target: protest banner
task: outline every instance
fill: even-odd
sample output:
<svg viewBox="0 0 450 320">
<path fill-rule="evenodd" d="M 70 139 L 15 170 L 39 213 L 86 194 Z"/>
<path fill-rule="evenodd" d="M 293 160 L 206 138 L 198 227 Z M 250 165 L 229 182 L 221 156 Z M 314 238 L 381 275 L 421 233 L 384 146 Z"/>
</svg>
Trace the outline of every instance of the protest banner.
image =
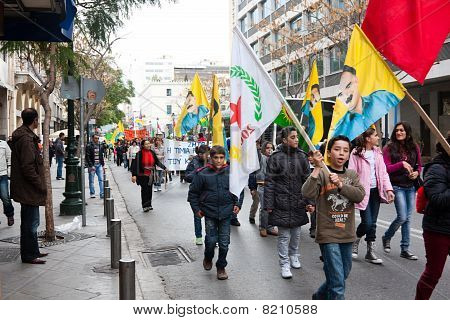
<svg viewBox="0 0 450 320">
<path fill-rule="evenodd" d="M 164 164 L 169 171 L 184 171 L 192 157 L 196 155 L 195 150 L 196 147 L 206 143 L 207 142 L 197 142 L 193 141 L 191 142 L 187 142 L 164 139 L 164 152 L 165 156 L 164 160 Z"/>
</svg>

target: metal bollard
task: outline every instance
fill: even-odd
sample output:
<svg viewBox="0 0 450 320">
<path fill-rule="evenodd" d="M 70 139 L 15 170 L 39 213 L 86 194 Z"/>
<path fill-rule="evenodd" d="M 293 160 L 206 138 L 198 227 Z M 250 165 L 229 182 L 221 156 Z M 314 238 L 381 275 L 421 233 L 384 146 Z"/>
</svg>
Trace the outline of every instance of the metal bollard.
<svg viewBox="0 0 450 320">
<path fill-rule="evenodd" d="M 106 210 L 107 228 L 107 236 L 110 236 L 111 220 L 112 219 L 114 219 L 114 200 L 113 198 L 109 198 L 107 199 L 106 200 Z"/>
<path fill-rule="evenodd" d="M 109 182 L 109 180 L 108 179 L 104 179 L 104 188 L 110 187 Z"/>
<path fill-rule="evenodd" d="M 135 259 L 121 259 L 119 262 L 119 300 L 136 300 L 135 283 Z"/>
<path fill-rule="evenodd" d="M 118 269 L 119 267 L 119 261 L 121 258 L 121 220 L 119 219 L 111 219 L 110 231 L 111 243 L 111 268 L 114 269 Z"/>
<path fill-rule="evenodd" d="M 106 218 L 106 199 L 111 198 L 111 188 L 109 187 L 105 187 L 104 190 L 104 215 Z"/>
</svg>

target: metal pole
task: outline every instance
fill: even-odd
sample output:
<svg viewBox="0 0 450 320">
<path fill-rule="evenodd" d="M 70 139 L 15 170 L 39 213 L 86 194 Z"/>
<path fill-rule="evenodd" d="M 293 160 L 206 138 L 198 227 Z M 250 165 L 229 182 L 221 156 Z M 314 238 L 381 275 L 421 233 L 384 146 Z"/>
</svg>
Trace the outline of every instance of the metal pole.
<svg viewBox="0 0 450 320">
<path fill-rule="evenodd" d="M 107 199 L 106 200 L 106 209 L 107 227 L 107 236 L 110 236 L 111 223 L 111 219 L 114 219 L 114 200 L 113 198 L 109 198 Z"/>
<path fill-rule="evenodd" d="M 108 216 L 107 215 L 107 208 L 106 199 L 111 198 L 111 188 L 109 187 L 105 187 L 104 190 L 104 217 Z"/>
<path fill-rule="evenodd" d="M 85 130 L 84 123 L 84 108 L 83 85 L 83 77 L 81 77 L 80 82 L 80 154 L 81 176 L 81 189 L 82 211 L 82 226 L 85 227 L 86 225 L 86 214 L 85 183 L 85 179 L 84 156 L 84 134 Z"/>
<path fill-rule="evenodd" d="M 135 283 L 135 260 L 131 259 L 121 259 L 119 262 L 119 300 L 136 300 Z"/>
<path fill-rule="evenodd" d="M 109 182 L 109 180 L 108 179 L 104 179 L 104 188 L 109 187 L 110 187 Z M 106 178 L 106 175 L 105 176 Z"/>
<path fill-rule="evenodd" d="M 119 219 L 111 219 L 111 253 L 111 268 L 114 269 L 118 269 L 119 267 L 119 261 L 121 258 L 121 220 Z"/>
</svg>

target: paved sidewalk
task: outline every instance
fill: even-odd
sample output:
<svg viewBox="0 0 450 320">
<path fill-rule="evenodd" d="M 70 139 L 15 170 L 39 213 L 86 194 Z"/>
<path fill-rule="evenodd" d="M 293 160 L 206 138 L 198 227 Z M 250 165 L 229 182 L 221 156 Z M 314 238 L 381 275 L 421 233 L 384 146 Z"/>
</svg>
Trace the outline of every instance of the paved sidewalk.
<svg viewBox="0 0 450 320">
<path fill-rule="evenodd" d="M 118 270 L 110 270 L 110 240 L 106 235 L 106 220 L 103 215 L 103 200 L 99 198 L 98 194 L 95 199 L 86 198 L 87 226 L 74 231 L 74 235 L 91 236 L 86 239 L 41 248 L 41 252 L 50 253 L 44 259 L 48 262 L 43 265 L 22 264 L 18 252 L 19 245 L 0 241 L 0 298 L 17 300 L 22 299 L 30 300 L 41 299 L 69 300 L 88 299 L 119 299 L 119 279 Z M 136 299 L 167 299 L 162 282 L 153 269 L 142 262 L 140 252 L 144 251 L 143 243 L 136 225 L 129 214 L 112 176 L 107 170 L 107 177 L 112 188 L 112 196 L 115 200 L 115 217 L 122 219 L 122 257 L 131 257 L 136 260 Z M 63 198 L 65 181 L 56 181 L 56 166 L 52 165 L 54 213 L 55 226 L 72 222 L 74 216 L 59 216 L 59 206 Z M 6 218 L 1 212 L 0 221 L 0 240 L 11 237 L 16 237 L 20 235 L 20 205 L 14 202 L 15 212 L 15 223 L 13 227 L 7 227 Z M 44 208 L 40 206 L 41 222 L 38 231 L 45 230 L 45 223 Z M 86 173 L 86 194 L 89 198 L 88 183 L 88 178 Z M 9 257 L 4 253 L 6 247 Z M 95 187 L 98 193 L 98 181 Z M 13 261 L 4 261 L 11 257 Z"/>
</svg>

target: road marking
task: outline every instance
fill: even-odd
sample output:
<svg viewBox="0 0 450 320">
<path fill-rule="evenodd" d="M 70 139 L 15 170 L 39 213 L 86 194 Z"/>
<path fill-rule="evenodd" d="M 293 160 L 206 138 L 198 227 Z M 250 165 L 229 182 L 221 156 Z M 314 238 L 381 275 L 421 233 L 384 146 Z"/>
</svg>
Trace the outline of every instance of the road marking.
<svg viewBox="0 0 450 320">
<path fill-rule="evenodd" d="M 422 235 L 423 231 L 418 229 L 412 228 L 410 228 L 410 236 L 414 237 L 418 239 L 423 240 L 423 236 Z M 391 223 L 387 221 L 380 219 L 378 219 L 377 222 L 377 226 L 380 227 L 384 229 L 388 229 Z M 358 217 L 355 218 L 360 221 L 362 220 Z"/>
</svg>

